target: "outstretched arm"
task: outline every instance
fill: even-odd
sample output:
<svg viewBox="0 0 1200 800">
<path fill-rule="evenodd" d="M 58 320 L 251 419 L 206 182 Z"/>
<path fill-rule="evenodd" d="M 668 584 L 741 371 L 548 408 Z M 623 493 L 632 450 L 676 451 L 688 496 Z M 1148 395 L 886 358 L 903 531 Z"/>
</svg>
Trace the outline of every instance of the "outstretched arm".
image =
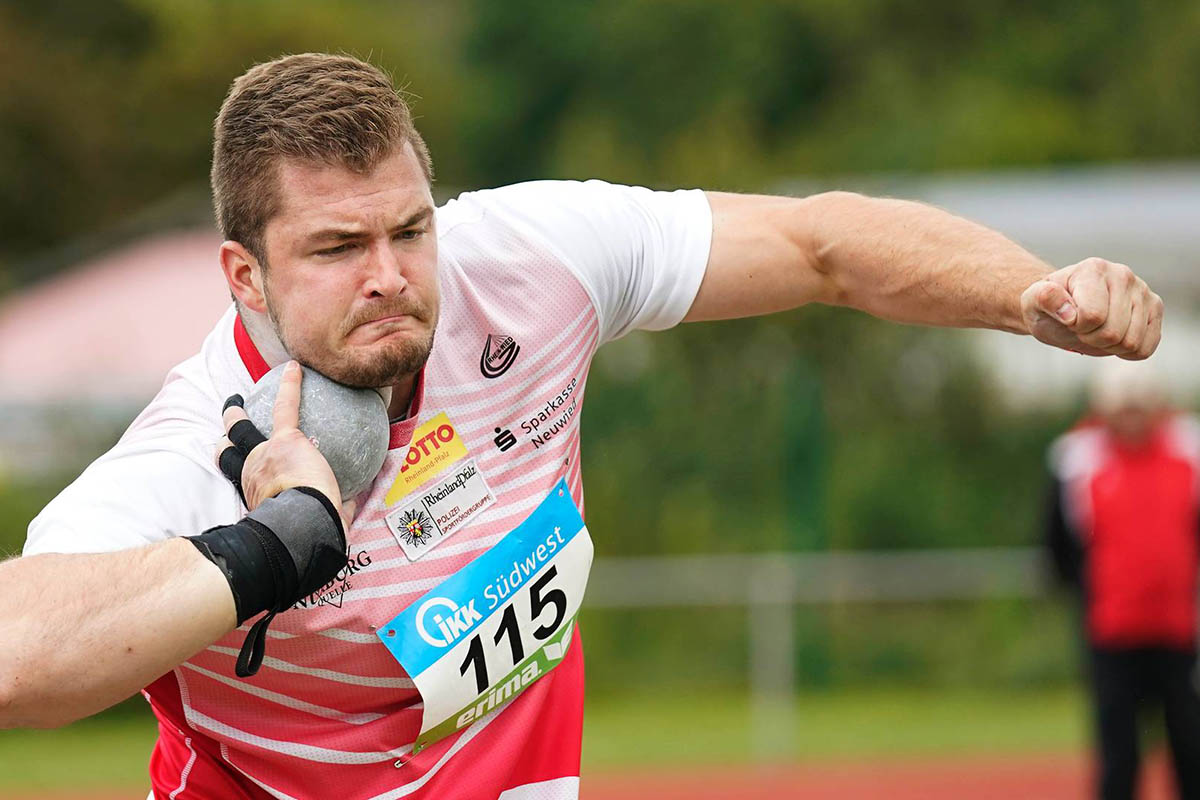
<svg viewBox="0 0 1200 800">
<path fill-rule="evenodd" d="M 1134 359 L 1149 357 L 1161 337 L 1162 301 L 1127 266 L 1093 258 L 1056 271 L 1019 246 L 988 228 L 921 203 L 868 197 L 845 192 L 833 192 L 798 198 L 708 193 L 715 223 L 707 273 L 685 322 L 773 313 L 812 302 L 852 307 L 889 320 L 932 325 L 993 328 L 1031 335 L 1053 346 L 1094 355 L 1114 355 Z"/>
</svg>

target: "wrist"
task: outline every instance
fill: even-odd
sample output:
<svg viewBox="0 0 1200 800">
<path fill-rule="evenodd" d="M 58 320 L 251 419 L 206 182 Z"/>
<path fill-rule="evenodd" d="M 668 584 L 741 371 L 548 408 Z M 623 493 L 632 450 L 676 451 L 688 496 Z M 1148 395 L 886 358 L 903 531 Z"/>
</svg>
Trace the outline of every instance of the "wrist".
<svg viewBox="0 0 1200 800">
<path fill-rule="evenodd" d="M 274 614 L 284 611 L 329 581 L 346 563 L 346 541 L 341 517 L 329 499 L 315 489 L 302 487 L 287 490 L 264 502 L 235 525 L 216 527 L 189 539 L 204 556 L 221 569 L 232 592 L 238 625 L 265 611 L 269 613 L 253 627 L 239 656 L 237 672 L 242 677 L 254 674 L 261 662 L 267 626 Z"/>
</svg>

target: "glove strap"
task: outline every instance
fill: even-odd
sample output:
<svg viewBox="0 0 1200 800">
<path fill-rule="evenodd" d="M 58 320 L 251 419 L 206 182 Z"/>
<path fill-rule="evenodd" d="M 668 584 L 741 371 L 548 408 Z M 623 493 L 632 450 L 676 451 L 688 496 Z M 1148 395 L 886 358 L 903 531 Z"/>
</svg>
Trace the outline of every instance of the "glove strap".
<svg viewBox="0 0 1200 800">
<path fill-rule="evenodd" d="M 265 651 L 265 642 L 269 625 L 276 615 L 277 611 L 270 611 L 255 623 L 250 629 L 238 655 L 235 668 L 236 676 L 243 678 L 249 677 L 256 674 L 261 665 Z"/>
</svg>

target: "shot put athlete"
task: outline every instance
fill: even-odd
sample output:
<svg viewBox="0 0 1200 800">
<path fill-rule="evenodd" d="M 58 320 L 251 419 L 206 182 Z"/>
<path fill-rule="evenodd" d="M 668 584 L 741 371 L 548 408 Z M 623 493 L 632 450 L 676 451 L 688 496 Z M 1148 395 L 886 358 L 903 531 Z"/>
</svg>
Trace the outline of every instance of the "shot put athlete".
<svg viewBox="0 0 1200 800">
<path fill-rule="evenodd" d="M 212 177 L 217 219 L 225 237 L 218 260 L 236 302 L 124 435 L 31 523 L 24 556 L 0 566 L 7 602 L 0 607 L 0 723 L 7 727 L 63 725 L 143 690 L 160 722 L 149 774 L 155 798 L 490 798 L 556 800 L 578 796 L 584 660 L 574 619 L 586 585 L 593 546 L 583 520 L 578 428 L 591 358 L 599 346 L 632 330 L 784 311 L 810 303 L 841 304 L 900 322 L 1002 329 L 1083 353 L 1145 359 L 1159 343 L 1163 303 L 1128 267 L 1094 258 L 1055 270 L 995 232 L 925 205 L 835 192 L 800 199 L 545 181 L 467 193 L 435 209 L 429 155 L 389 77 L 348 57 L 307 54 L 256 66 L 235 81 L 216 119 Z M 293 367 L 282 382 L 270 437 L 262 444 L 236 404 L 271 367 L 293 359 L 345 385 L 382 388 L 388 403 L 390 450 L 373 484 L 344 508 L 331 469 L 295 422 L 301 374 Z"/>
</svg>

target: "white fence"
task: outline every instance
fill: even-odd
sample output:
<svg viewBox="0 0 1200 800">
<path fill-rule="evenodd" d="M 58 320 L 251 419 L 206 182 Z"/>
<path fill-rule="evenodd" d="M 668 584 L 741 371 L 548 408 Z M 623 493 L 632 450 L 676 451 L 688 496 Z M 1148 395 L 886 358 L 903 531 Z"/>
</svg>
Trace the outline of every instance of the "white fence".
<svg viewBox="0 0 1200 800">
<path fill-rule="evenodd" d="M 755 752 L 764 757 L 791 750 L 795 690 L 793 609 L 798 605 L 820 605 L 851 602 L 876 604 L 956 599 L 1031 597 L 1042 594 L 1048 585 L 1042 553 L 1034 547 L 874 552 L 777 553 L 597 559 L 592 571 L 585 606 L 600 609 L 623 609 L 745 606 L 747 614 L 752 721 Z"/>
</svg>

